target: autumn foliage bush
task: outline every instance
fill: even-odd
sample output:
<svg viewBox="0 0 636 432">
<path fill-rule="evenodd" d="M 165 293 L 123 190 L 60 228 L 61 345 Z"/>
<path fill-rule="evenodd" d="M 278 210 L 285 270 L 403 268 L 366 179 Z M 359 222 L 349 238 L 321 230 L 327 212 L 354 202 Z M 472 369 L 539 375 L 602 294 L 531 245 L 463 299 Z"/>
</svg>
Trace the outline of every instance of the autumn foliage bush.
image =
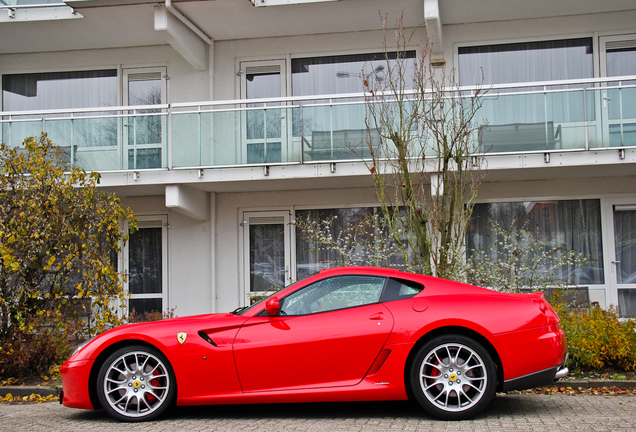
<svg viewBox="0 0 636 432">
<path fill-rule="evenodd" d="M 589 310 L 568 310 L 563 303 L 557 302 L 554 307 L 561 319 L 561 325 L 566 335 L 569 353 L 569 366 L 573 369 L 589 370 L 600 369 L 616 369 L 626 371 L 636 371 L 636 322 L 632 320 L 621 320 L 615 307 L 605 310 L 593 305 Z"/>
<path fill-rule="evenodd" d="M 128 237 L 122 230 L 122 222 L 129 221 L 134 230 L 135 222 L 132 211 L 122 206 L 118 197 L 96 189 L 100 174 L 88 172 L 65 164 L 70 157 L 43 135 L 38 138 L 27 138 L 21 148 L 12 148 L 0 143 L 0 378 L 37 376 L 68 356 L 78 338 L 85 338 L 122 323 L 114 306 L 125 302 L 121 277 L 111 259 L 112 254 L 117 253 Z"/>
</svg>

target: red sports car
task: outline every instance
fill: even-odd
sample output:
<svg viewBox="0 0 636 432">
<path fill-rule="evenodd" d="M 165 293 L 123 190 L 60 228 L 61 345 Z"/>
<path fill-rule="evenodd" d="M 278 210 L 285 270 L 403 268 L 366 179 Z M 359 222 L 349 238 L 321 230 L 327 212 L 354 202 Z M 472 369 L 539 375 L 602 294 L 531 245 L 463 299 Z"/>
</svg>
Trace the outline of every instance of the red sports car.
<svg viewBox="0 0 636 432">
<path fill-rule="evenodd" d="M 455 282 L 389 269 L 352 267 L 326 270 L 293 285 L 255 305 L 228 313 L 211 314 L 122 326 L 103 333 L 76 351 L 61 369 L 63 384 L 62 404 L 69 407 L 89 409 L 103 408 L 111 415 L 123 421 L 142 421 L 156 418 L 172 405 L 404 400 L 413 398 L 432 416 L 454 420 L 470 418 L 486 407 L 496 392 L 550 384 L 567 374 L 565 337 L 556 314 L 540 293 L 526 294 L 501 293 Z"/>
</svg>

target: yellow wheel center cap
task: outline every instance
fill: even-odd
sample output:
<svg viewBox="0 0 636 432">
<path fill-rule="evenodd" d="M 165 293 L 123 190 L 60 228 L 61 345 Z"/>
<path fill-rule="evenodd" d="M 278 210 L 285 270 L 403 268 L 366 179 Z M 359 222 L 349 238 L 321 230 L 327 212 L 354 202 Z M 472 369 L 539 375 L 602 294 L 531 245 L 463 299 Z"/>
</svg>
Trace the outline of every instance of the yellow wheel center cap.
<svg viewBox="0 0 636 432">
<path fill-rule="evenodd" d="M 136 388 L 139 388 L 141 385 L 140 381 L 137 380 L 133 382 L 133 386 Z"/>
<path fill-rule="evenodd" d="M 457 377 L 458 376 L 454 373 L 449 376 L 449 377 L 451 381 L 456 381 Z"/>
</svg>

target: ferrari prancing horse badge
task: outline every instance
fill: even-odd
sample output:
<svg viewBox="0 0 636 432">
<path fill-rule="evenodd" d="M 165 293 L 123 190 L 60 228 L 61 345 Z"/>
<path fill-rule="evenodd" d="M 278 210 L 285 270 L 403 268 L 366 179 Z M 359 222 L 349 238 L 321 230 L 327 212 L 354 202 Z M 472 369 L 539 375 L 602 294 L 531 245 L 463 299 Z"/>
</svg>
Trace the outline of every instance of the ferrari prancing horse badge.
<svg viewBox="0 0 636 432">
<path fill-rule="evenodd" d="M 179 343 L 182 344 L 186 341 L 187 335 L 187 333 L 183 332 L 181 332 L 177 334 L 177 338 Z"/>
</svg>

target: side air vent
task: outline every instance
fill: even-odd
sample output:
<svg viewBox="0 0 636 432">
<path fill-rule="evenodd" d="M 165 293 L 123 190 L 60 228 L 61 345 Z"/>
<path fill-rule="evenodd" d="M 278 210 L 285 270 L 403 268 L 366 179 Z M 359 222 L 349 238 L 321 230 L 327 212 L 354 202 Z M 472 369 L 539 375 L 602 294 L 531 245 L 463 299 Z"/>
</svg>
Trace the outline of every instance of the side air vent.
<svg viewBox="0 0 636 432">
<path fill-rule="evenodd" d="M 208 334 L 201 330 L 201 331 L 198 332 L 198 335 L 209 343 L 216 347 L 218 346 L 209 336 Z"/>
</svg>

